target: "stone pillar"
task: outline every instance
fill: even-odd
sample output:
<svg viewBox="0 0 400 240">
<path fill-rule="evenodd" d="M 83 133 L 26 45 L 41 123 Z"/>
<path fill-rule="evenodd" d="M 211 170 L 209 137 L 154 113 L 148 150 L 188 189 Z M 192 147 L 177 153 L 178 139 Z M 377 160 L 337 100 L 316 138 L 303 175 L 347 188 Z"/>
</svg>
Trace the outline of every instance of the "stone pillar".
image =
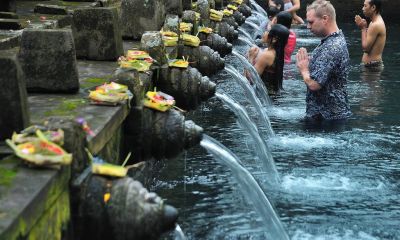
<svg viewBox="0 0 400 240">
<path fill-rule="evenodd" d="M 6 52 L 0 51 L 0 81 L 1 85 L 0 92 L 0 102 L 1 106 L 0 123 L 0 141 L 10 138 L 13 132 L 19 132 L 28 126 L 29 122 L 29 115 L 28 111 L 26 87 L 22 71 L 16 57 L 5 56 Z"/>
<path fill-rule="evenodd" d="M 16 0 L 2 0 L 0 3 L 0 12 L 16 12 Z"/>
<path fill-rule="evenodd" d="M 197 10 L 200 14 L 201 22 L 202 25 L 209 26 L 211 21 L 209 18 L 210 16 L 210 6 L 208 0 L 201 0 L 197 1 Z"/>
<path fill-rule="evenodd" d="M 169 1 L 165 1 L 165 5 L 166 11 L 168 14 L 172 14 L 180 16 L 182 16 L 183 9 L 182 6 L 182 0 L 167 0 Z"/>
<path fill-rule="evenodd" d="M 122 0 L 121 7 L 121 20 L 123 28 L 122 32 L 123 38 L 135 39 L 137 40 L 141 38 L 142 34 L 146 31 L 159 31 L 164 23 L 166 12 L 164 0 Z"/>
<path fill-rule="evenodd" d="M 119 26 L 117 8 L 82 8 L 74 11 L 72 28 L 76 49 L 77 58 L 80 58 L 94 60 L 116 60 L 119 56 L 123 55 L 123 49 L 121 32 Z"/>
<path fill-rule="evenodd" d="M 172 31 L 178 34 L 180 34 L 180 32 L 179 23 L 180 23 L 178 15 L 168 14 L 167 13 L 163 27 L 163 30 L 166 31 Z"/>
<path fill-rule="evenodd" d="M 158 31 L 153 31 L 151 32 L 146 32 L 142 35 L 141 42 L 141 49 L 148 52 L 151 57 L 157 61 L 158 65 L 163 65 L 169 62 L 166 56 L 166 50 L 164 45 L 162 39 L 161 33 Z"/>
<path fill-rule="evenodd" d="M 26 83 L 28 92 L 76 92 L 79 88 L 79 83 L 78 72 L 76 63 L 75 48 L 71 30 L 65 29 L 25 29 L 21 38 L 21 45 L 19 55 L 20 62 L 26 78 Z"/>
<path fill-rule="evenodd" d="M 192 0 L 182 0 L 182 6 L 183 10 L 192 10 Z"/>
</svg>

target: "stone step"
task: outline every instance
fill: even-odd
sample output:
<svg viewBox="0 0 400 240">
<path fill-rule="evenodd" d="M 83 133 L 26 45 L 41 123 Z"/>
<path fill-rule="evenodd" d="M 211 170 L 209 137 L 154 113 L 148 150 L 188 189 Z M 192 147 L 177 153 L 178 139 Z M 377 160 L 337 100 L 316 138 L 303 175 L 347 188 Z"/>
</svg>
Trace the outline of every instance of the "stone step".
<svg viewBox="0 0 400 240">
<path fill-rule="evenodd" d="M 0 18 L 9 19 L 18 19 L 18 15 L 16 13 L 10 12 L 0 12 Z"/>
<path fill-rule="evenodd" d="M 19 30 L 24 28 L 24 27 L 21 21 L 17 19 L 2 19 L 4 18 L 0 19 L 0 29 L 9 30 Z"/>
<path fill-rule="evenodd" d="M 42 4 L 37 4 L 34 9 L 35 14 L 36 13 L 45 14 L 64 15 L 67 15 L 68 13 L 67 8 L 63 6 L 54 5 Z"/>
</svg>

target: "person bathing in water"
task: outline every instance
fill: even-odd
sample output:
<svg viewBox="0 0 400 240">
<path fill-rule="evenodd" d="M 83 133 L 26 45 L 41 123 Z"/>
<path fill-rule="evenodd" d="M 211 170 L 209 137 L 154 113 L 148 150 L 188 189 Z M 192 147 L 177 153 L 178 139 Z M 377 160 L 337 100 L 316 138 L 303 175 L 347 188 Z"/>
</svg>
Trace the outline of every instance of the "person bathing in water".
<svg viewBox="0 0 400 240">
<path fill-rule="evenodd" d="M 310 58 L 305 48 L 300 48 L 296 56 L 298 69 L 307 88 L 306 103 L 306 120 L 316 121 L 329 120 L 341 120 L 346 119 L 351 116 L 346 87 L 350 64 L 350 60 L 346 41 L 344 35 L 336 23 L 336 13 L 334 8 L 329 1 L 319 0 L 321 1 L 315 1 L 307 7 L 307 28 L 315 35 L 321 38 L 321 42 L 314 50 Z"/>
<path fill-rule="evenodd" d="M 361 36 L 362 48 L 364 53 L 362 59 L 362 64 L 366 69 L 380 71 L 383 69 L 382 53 L 384 49 L 386 40 L 386 29 L 385 24 L 381 15 L 381 0 L 365 0 L 362 10 L 364 15 L 372 21 L 368 25 L 366 20 L 362 18 L 358 15 L 355 16 L 355 22 L 357 26 L 361 29 Z"/>
<path fill-rule="evenodd" d="M 296 10 L 297 12 L 300 8 L 300 0 L 284 0 L 284 11 L 287 11 L 291 13 L 293 18 L 294 23 L 297 24 L 304 24 L 304 20 L 296 14 Z"/>
<path fill-rule="evenodd" d="M 266 44 L 268 48 L 262 49 L 254 46 L 249 50 L 248 54 L 248 58 L 250 62 L 255 68 L 258 74 L 260 75 L 270 94 L 277 94 L 282 88 L 283 71 L 284 61 L 284 51 L 289 35 L 289 30 L 284 26 L 280 24 L 276 24 L 272 26 L 270 32 L 266 31 L 263 36 L 263 40 Z M 248 74 L 245 75 L 249 78 Z"/>
</svg>

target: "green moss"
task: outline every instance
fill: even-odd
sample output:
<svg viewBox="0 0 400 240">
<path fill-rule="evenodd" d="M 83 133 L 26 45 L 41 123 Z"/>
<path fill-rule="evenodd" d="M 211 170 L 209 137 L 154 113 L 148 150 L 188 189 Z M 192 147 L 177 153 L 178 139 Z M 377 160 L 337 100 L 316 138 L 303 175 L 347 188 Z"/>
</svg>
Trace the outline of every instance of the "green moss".
<svg viewBox="0 0 400 240">
<path fill-rule="evenodd" d="M 65 99 L 54 109 L 45 112 L 44 115 L 47 116 L 67 116 L 76 115 L 77 113 L 75 110 L 80 106 L 81 106 L 87 103 L 87 100 L 83 99 Z"/>
<path fill-rule="evenodd" d="M 8 169 L 1 166 L 0 167 L 0 186 L 9 186 L 12 182 L 17 173 L 18 172 L 14 169 Z"/>
<path fill-rule="evenodd" d="M 96 77 L 88 78 L 84 80 L 80 83 L 80 86 L 85 89 L 89 89 L 107 82 L 109 82 L 109 80 L 110 76 L 106 76 L 102 77 Z"/>
<path fill-rule="evenodd" d="M 37 224 L 33 227 L 28 236 L 27 239 L 31 240 L 44 239 L 62 239 L 62 232 L 65 228 L 70 218 L 70 205 L 68 192 L 64 191 L 59 197 L 52 205 L 44 214 L 39 220 Z"/>
</svg>

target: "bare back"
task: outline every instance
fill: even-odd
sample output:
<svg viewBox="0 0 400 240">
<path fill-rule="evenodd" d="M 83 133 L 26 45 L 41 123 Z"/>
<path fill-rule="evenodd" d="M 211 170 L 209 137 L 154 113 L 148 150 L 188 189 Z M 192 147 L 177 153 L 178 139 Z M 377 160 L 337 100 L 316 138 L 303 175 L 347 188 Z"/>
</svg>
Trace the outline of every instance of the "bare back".
<svg viewBox="0 0 400 240">
<path fill-rule="evenodd" d="M 367 35 L 367 40 L 364 47 L 364 45 L 363 44 L 364 53 L 362 58 L 362 62 L 364 63 L 368 63 L 372 61 L 378 61 L 382 60 L 382 54 L 385 46 L 386 38 L 386 29 L 385 24 L 381 16 L 379 15 L 378 15 L 375 20 L 370 23 L 368 28 Z"/>
</svg>

